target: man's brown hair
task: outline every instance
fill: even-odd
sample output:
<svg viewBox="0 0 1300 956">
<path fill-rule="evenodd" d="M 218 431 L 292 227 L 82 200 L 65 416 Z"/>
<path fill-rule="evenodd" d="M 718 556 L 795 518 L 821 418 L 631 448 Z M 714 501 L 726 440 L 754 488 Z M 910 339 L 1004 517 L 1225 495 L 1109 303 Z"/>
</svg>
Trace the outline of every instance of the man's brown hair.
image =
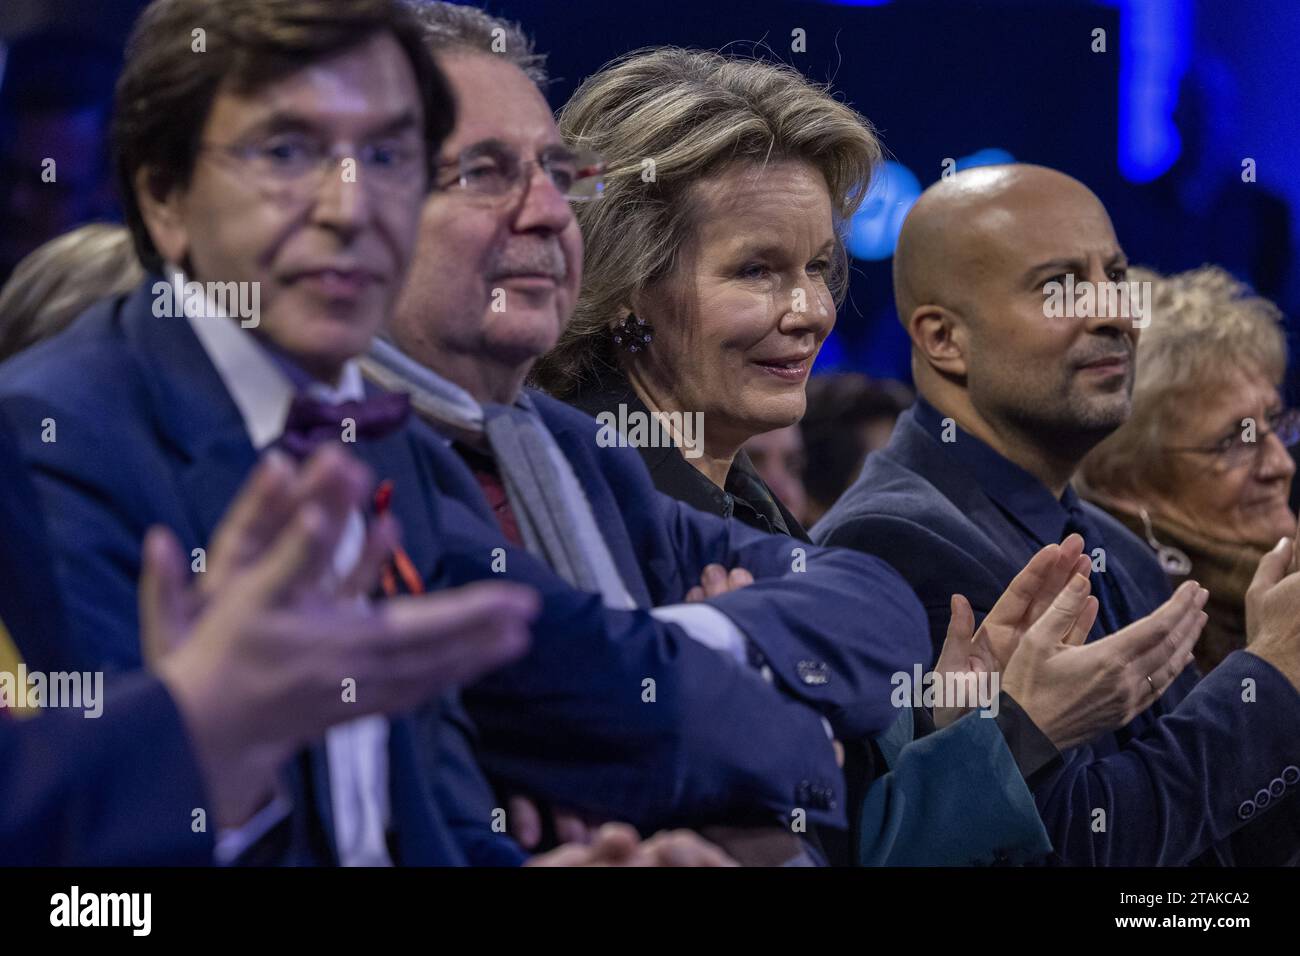
<svg viewBox="0 0 1300 956">
<path fill-rule="evenodd" d="M 410 7 L 401 0 L 154 0 L 138 18 L 127 44 L 125 65 L 116 87 L 112 133 L 116 177 L 136 250 L 146 268 L 158 270 L 162 261 L 146 229 L 135 194 L 134 182 L 139 169 L 150 168 L 160 189 L 186 185 L 192 173 L 202 132 L 217 92 L 224 85 L 240 93 L 253 92 L 313 62 L 340 53 L 384 32 L 393 36 L 410 60 L 423 106 L 425 139 L 430 169 L 454 123 L 454 104 L 449 88 L 428 53 Z"/>
</svg>

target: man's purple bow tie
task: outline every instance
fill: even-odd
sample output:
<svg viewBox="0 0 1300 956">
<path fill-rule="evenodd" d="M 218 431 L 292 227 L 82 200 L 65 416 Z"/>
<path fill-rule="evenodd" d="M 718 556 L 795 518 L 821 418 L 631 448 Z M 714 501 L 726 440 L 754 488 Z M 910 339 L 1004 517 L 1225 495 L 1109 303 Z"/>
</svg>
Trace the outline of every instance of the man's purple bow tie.
<svg viewBox="0 0 1300 956">
<path fill-rule="evenodd" d="M 348 418 L 356 424 L 353 433 L 356 440 L 379 439 L 402 427 L 410 414 L 410 397 L 403 393 L 382 392 L 360 401 L 328 403 L 315 398 L 303 391 L 295 396 L 289 410 L 283 434 L 276 445 L 299 460 L 304 459 L 325 442 L 342 440 Z"/>
</svg>

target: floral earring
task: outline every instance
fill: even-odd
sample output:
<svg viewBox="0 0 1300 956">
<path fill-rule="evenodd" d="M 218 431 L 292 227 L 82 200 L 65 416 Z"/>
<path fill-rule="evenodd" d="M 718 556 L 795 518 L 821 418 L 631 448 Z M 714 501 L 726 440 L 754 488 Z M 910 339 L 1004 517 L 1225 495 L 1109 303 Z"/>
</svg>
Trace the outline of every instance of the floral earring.
<svg viewBox="0 0 1300 956">
<path fill-rule="evenodd" d="M 653 327 L 643 319 L 629 313 L 623 321 L 611 328 L 613 342 L 616 348 L 622 349 L 630 353 L 637 353 L 649 345 L 653 339 Z"/>
</svg>

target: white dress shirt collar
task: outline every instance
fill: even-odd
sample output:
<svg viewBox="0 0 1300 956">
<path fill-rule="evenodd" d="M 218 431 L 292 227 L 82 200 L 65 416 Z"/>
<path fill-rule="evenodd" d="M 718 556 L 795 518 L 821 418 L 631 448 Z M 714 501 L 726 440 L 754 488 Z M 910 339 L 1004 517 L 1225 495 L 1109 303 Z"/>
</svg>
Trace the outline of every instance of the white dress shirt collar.
<svg viewBox="0 0 1300 956">
<path fill-rule="evenodd" d="M 185 300 L 185 316 L 240 412 L 254 449 L 262 451 L 280 438 L 296 390 L 293 381 L 251 331 L 243 327 L 234 319 L 221 314 L 219 305 L 209 299 L 205 308 L 206 314 L 196 314 L 188 296 Z M 350 359 L 344 366 L 337 387 L 314 381 L 306 390 L 326 403 L 364 399 L 364 382 L 359 366 Z M 167 275 L 180 274 L 181 270 L 168 265 Z"/>
</svg>

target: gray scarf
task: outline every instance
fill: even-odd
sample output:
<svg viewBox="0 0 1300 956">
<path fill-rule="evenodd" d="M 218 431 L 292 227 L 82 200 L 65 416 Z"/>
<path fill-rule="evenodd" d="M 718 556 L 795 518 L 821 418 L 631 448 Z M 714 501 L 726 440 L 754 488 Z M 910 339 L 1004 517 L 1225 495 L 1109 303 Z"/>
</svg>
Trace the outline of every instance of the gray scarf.
<svg viewBox="0 0 1300 956">
<path fill-rule="evenodd" d="M 578 479 L 526 393 L 521 392 L 514 405 L 480 404 L 465 390 L 404 355 L 390 343 L 375 338 L 367 355 L 359 360 L 364 376 L 384 389 L 408 393 L 415 411 L 442 432 L 449 430 L 484 436 L 491 450 L 528 551 L 544 561 L 565 580 L 581 590 L 600 594 L 608 608 L 633 609 L 636 605 L 621 578 Z"/>
</svg>

